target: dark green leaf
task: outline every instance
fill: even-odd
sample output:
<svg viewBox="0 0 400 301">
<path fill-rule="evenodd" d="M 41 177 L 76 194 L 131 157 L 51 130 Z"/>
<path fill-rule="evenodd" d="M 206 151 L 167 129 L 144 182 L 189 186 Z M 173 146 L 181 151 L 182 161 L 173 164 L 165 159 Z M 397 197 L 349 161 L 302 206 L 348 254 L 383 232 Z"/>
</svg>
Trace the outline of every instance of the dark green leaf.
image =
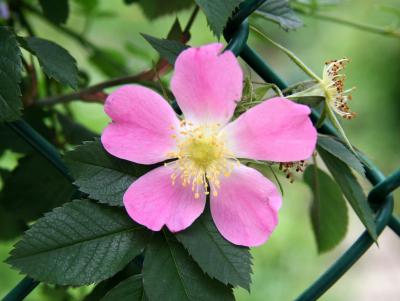
<svg viewBox="0 0 400 301">
<path fill-rule="evenodd" d="M 105 297 L 100 300 L 102 301 L 143 301 L 148 300 L 144 292 L 142 280 L 142 275 L 135 275 L 123 281 L 107 293 Z"/>
<path fill-rule="evenodd" d="M 35 37 L 29 37 L 25 38 L 20 38 L 21 45 L 37 57 L 42 68 L 46 75 L 54 79 L 62 84 L 68 85 L 74 89 L 76 89 L 78 84 L 78 70 L 76 64 L 76 60 L 70 55 L 68 51 L 59 45 L 51 41 Z"/>
<path fill-rule="evenodd" d="M 23 139 L 18 136 L 10 127 L 5 124 L 0 124 L 0 155 L 4 150 L 8 149 L 18 153 L 26 154 L 35 152 L 35 150 Z M 54 130 L 50 128 L 45 124 L 45 120 L 51 117 L 50 113 L 38 107 L 30 107 L 30 109 L 25 111 L 23 117 L 22 117 L 25 121 L 45 138 L 50 141 L 55 141 L 55 134 Z"/>
<path fill-rule="evenodd" d="M 257 11 L 258 15 L 259 15 L 266 19 L 274 22 L 280 25 L 282 29 L 286 30 L 295 29 L 303 26 L 303 23 L 299 17 L 298 17 L 290 6 L 289 0 L 267 0 Z"/>
<path fill-rule="evenodd" d="M 98 301 L 102 298 L 112 289 L 120 283 L 126 279 L 134 275 L 141 273 L 142 266 L 142 256 L 138 255 L 135 259 L 128 264 L 124 269 L 116 274 L 112 277 L 105 280 L 96 285 L 94 289 L 87 295 L 85 297 L 82 301 Z M 139 267 L 138 261 L 141 263 Z"/>
<path fill-rule="evenodd" d="M 160 300 L 167 301 L 217 301 L 234 300 L 232 290 L 218 281 L 212 279 L 205 274 L 193 260 L 186 251 L 172 235 L 164 231 L 154 236 L 146 251 L 143 269 L 143 281 L 146 294 L 150 301 L 156 301 Z"/>
<path fill-rule="evenodd" d="M 168 41 L 169 40 L 172 40 L 181 41 L 183 37 L 184 34 L 179 21 L 178 18 L 176 18 L 167 36 Z"/>
<path fill-rule="evenodd" d="M 71 118 L 65 115 L 58 113 L 57 114 L 57 118 L 60 123 L 64 137 L 68 143 L 76 145 L 80 144 L 85 141 L 86 141 L 94 140 L 92 139 L 98 135 L 88 129 L 82 125 L 76 122 Z"/>
<path fill-rule="evenodd" d="M 230 284 L 234 286 L 238 285 L 250 291 L 251 275 L 251 256 L 248 248 L 234 245 L 223 238 L 214 224 L 209 211 L 207 209 L 196 222 L 184 231 L 177 233 L 175 236 L 183 245 L 187 249 L 189 253 L 202 269 L 205 272 L 212 277 L 226 284 Z"/>
<path fill-rule="evenodd" d="M 202 10 L 207 17 L 208 23 L 211 29 L 218 38 L 220 37 L 229 19 L 232 15 L 234 11 L 239 5 L 244 0 L 221 0 L 217 1 L 213 0 L 194 0 Z"/>
<path fill-rule="evenodd" d="M 7 262 L 22 272 L 39 281 L 63 285 L 85 285 L 107 279 L 119 271 L 138 254 L 142 252 L 146 244 L 149 233 L 143 227 L 136 224 L 129 218 L 124 210 L 94 203 L 84 200 L 77 200 L 55 209 L 36 222 L 31 229 L 26 232 L 21 241 L 16 244 Z"/>
<path fill-rule="evenodd" d="M 92 64 L 100 71 L 105 75 L 111 77 L 116 77 L 129 74 L 127 67 L 126 69 L 127 64 L 124 56 L 120 53 L 112 49 L 98 49 L 92 53 L 89 59 Z"/>
<path fill-rule="evenodd" d="M 145 34 L 141 34 L 151 46 L 159 53 L 161 57 L 165 58 L 169 63 L 173 65 L 174 64 L 177 57 L 181 52 L 187 48 L 188 48 L 188 46 L 181 43 L 181 42 L 173 40 L 162 39 L 156 38 Z"/>
<path fill-rule="evenodd" d="M 43 12 L 47 19 L 57 24 L 66 23 L 69 13 L 69 5 L 68 0 L 39 0 L 39 2 L 42 8 Z"/>
<path fill-rule="evenodd" d="M 349 167 L 335 156 L 320 147 L 317 147 L 318 152 L 328 168 L 333 177 L 341 189 L 346 198 L 370 234 L 372 238 L 376 240 L 377 236 L 375 227 L 374 216 L 363 190 Z"/>
<path fill-rule="evenodd" d="M 4 188 L 0 197 L 0 202 L 7 211 L 13 214 L 14 218 L 28 222 L 37 218 L 46 212 L 70 200 L 75 190 L 72 184 L 44 158 L 42 156 L 34 154 L 20 159 L 18 166 L 5 181 Z"/>
<path fill-rule="evenodd" d="M 100 141 L 96 140 L 79 146 L 74 150 L 66 154 L 66 162 L 70 169 L 75 180 L 75 184 L 78 186 L 80 191 L 87 193 L 90 197 L 103 203 L 115 206 L 122 206 L 122 199 L 123 195 L 129 186 L 140 176 L 150 170 L 150 167 L 136 164 L 123 160 L 119 159 L 108 154 L 101 145 Z"/>
<path fill-rule="evenodd" d="M 125 0 L 125 3 L 128 4 L 136 2 L 138 3 L 143 11 L 144 15 L 149 19 L 154 19 L 160 17 L 164 15 L 176 13 L 181 10 L 188 8 L 194 4 L 193 0 L 168 0 L 168 3 L 165 2 L 165 0 L 151 0 L 153 1 L 145 0 Z"/>
<path fill-rule="evenodd" d="M 355 156 L 353 152 L 347 148 L 344 144 L 332 136 L 320 135 L 318 137 L 318 146 L 322 148 L 339 159 L 362 175 L 365 175 L 365 171 L 363 166 L 359 159 Z"/>
<path fill-rule="evenodd" d="M 348 219 L 347 205 L 338 186 L 326 173 L 319 169 L 314 164 L 307 167 L 304 173 L 304 181 L 309 185 L 313 192 L 313 200 L 310 212 L 313 229 L 317 244 L 318 252 L 322 253 L 330 250 L 342 241 L 347 231 Z"/>
<path fill-rule="evenodd" d="M 21 109 L 22 109 L 21 94 L 19 84 L 21 81 L 21 75 L 22 67 L 21 54 L 16 37 L 12 31 L 6 27 L 0 26 L 0 122 L 5 121 L 13 121 L 19 118 Z"/>
<path fill-rule="evenodd" d="M 0 240 L 9 240 L 13 239 L 23 233 L 27 228 L 26 224 L 22 221 L 17 219 L 10 213 L 6 211 L 2 208 L 0 206 Z"/>
</svg>

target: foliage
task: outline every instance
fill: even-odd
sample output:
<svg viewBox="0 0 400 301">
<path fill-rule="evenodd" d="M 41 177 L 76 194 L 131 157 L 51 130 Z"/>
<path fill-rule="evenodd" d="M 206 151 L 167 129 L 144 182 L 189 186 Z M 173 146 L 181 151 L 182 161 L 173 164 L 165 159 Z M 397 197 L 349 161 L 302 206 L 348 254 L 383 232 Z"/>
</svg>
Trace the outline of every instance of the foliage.
<svg viewBox="0 0 400 301">
<path fill-rule="evenodd" d="M 154 233 L 133 222 L 122 207 L 123 194 L 136 179 L 155 167 L 136 164 L 113 157 L 104 150 L 95 133 L 79 122 L 68 102 L 79 100 L 85 102 L 104 102 L 109 88 L 123 84 L 138 82 L 170 94 L 164 85 L 179 53 L 189 47 L 190 29 L 199 11 L 204 14 L 213 33 L 219 40 L 229 20 L 242 4 L 243 0 L 177 0 L 165 2 L 160 0 L 124 0 L 127 9 L 138 5 L 146 18 L 153 20 L 168 15 L 177 15 L 166 38 L 159 38 L 143 33 L 144 38 L 161 58 L 152 65 L 148 52 L 130 40 L 126 44 L 130 55 L 136 60 L 153 68 L 134 74 L 122 48 L 103 41 L 102 46 L 93 43 L 87 33 L 92 18 L 114 17 L 102 9 L 99 0 L 20 1 L 10 2 L 11 19 L 4 21 L 0 15 L 0 157 L 10 152 L 17 158 L 15 168 L 7 169 L 0 167 L 0 240 L 19 239 L 6 262 L 16 269 L 37 280 L 57 285 L 45 288 L 57 296 L 69 296 L 62 287 L 57 294 L 58 286 L 72 286 L 97 285 L 84 300 L 234 300 L 233 288 L 240 287 L 250 291 L 252 268 L 252 257 L 248 248 L 234 245 L 224 239 L 217 230 L 211 218 L 208 206 L 204 213 L 191 227 L 177 234 L 164 230 Z M 377 238 L 374 216 L 358 178 L 352 172 L 357 171 L 359 177 L 365 177 L 364 164 L 350 145 L 333 136 L 319 135 L 317 151 L 331 175 L 314 165 L 309 166 L 304 173 L 304 180 L 313 192 L 310 215 L 318 251 L 322 253 L 333 249 L 346 235 L 348 221 L 347 200 L 373 238 Z M 323 19 L 394 37 L 400 36 L 397 28 L 381 28 L 323 15 L 321 1 L 267 0 L 254 14 L 257 18 L 277 23 L 284 30 L 294 30 L 304 25 L 299 14 Z M 236 116 L 273 95 L 282 95 L 318 110 L 325 105 L 325 96 L 298 95 L 317 82 L 302 82 L 282 91 L 273 83 L 254 84 L 249 76 L 245 82 L 242 102 L 237 107 Z M 51 163 L 14 131 L 10 124 L 25 120 L 62 155 L 74 182 L 54 168 Z M 73 49 L 48 37 L 37 26 L 36 18 L 48 22 L 48 26 L 67 36 L 86 52 L 84 58 L 75 59 Z M 90 67 L 96 67 L 108 80 L 97 85 L 88 86 L 93 80 Z M 65 25 L 70 17 L 83 19 L 84 27 L 81 31 Z M 190 10 L 191 14 L 185 27 L 181 28 L 178 17 Z M 267 162 L 256 162 L 261 166 L 275 174 L 275 169 Z"/>
<path fill-rule="evenodd" d="M 309 185 L 313 192 L 314 197 L 310 209 L 310 213 L 313 229 L 317 244 L 318 250 L 320 253 L 328 251 L 335 247 L 344 237 L 347 230 L 348 220 L 347 207 L 345 201 L 339 188 L 333 180 L 324 172 L 314 165 L 309 165 L 305 171 L 304 176 L 304 181 Z"/>
</svg>

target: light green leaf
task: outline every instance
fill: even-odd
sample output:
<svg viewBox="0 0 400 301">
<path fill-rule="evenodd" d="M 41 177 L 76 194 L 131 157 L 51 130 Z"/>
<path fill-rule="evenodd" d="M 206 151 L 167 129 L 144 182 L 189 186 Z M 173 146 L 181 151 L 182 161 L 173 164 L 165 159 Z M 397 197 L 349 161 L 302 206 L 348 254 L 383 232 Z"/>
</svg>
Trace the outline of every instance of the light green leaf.
<svg viewBox="0 0 400 301">
<path fill-rule="evenodd" d="M 47 19 L 51 21 L 56 24 L 66 23 L 69 13 L 69 5 L 68 0 L 39 0 L 39 2 L 42 8 L 43 12 Z"/>
<path fill-rule="evenodd" d="M 374 240 L 376 240 L 377 236 L 374 219 L 374 215 L 367 201 L 367 199 L 362 188 L 348 166 L 335 156 L 320 147 L 317 147 L 318 152 L 325 163 L 336 182 L 340 187 L 344 195 Z"/>
<path fill-rule="evenodd" d="M 144 292 L 142 280 L 142 275 L 135 275 L 128 278 L 120 283 L 108 292 L 100 301 L 144 301 L 148 300 Z"/>
<path fill-rule="evenodd" d="M 0 122 L 8 121 L 7 122 L 13 121 L 19 118 L 21 114 L 22 105 L 21 98 L 21 93 L 19 85 L 21 81 L 21 75 L 22 67 L 21 54 L 15 34 L 8 28 L 0 25 Z"/>
<path fill-rule="evenodd" d="M 159 300 L 168 301 L 230 301 L 234 299 L 231 289 L 218 281 L 212 279 L 205 274 L 193 260 L 186 251 L 172 235 L 164 231 L 154 236 L 146 251 L 143 269 L 143 281 L 146 294 L 150 301 L 155 301 Z"/>
<path fill-rule="evenodd" d="M 99 140 L 88 142 L 75 148 L 75 150 L 68 152 L 65 157 L 68 166 L 75 180 L 74 184 L 78 186 L 79 190 L 88 194 L 90 198 L 100 201 L 102 203 L 106 203 L 113 206 L 123 206 L 122 200 L 123 195 L 130 185 L 140 176 L 150 170 L 149 166 L 140 165 L 113 157 L 106 152 L 100 142 Z"/>
<path fill-rule="evenodd" d="M 78 84 L 78 70 L 76 64 L 76 60 L 70 55 L 68 51 L 59 45 L 51 41 L 35 37 L 28 37 L 26 38 L 19 38 L 21 45 L 37 57 L 42 68 L 46 75 L 65 85 L 69 85 L 71 88 L 76 89 Z"/>
<path fill-rule="evenodd" d="M 363 166 L 358 157 L 341 142 L 332 136 L 320 135 L 318 137 L 318 146 L 322 148 L 339 159 L 362 175 L 365 175 L 365 171 Z"/>
<path fill-rule="evenodd" d="M 290 6 L 289 0 L 268 0 L 256 10 L 256 15 L 257 15 L 274 22 L 280 25 L 281 28 L 287 31 L 288 30 L 295 29 L 303 26 L 303 23 L 299 17 L 298 17 Z"/>
<path fill-rule="evenodd" d="M 108 207 L 104 205 L 96 204 L 86 200 L 76 200 L 54 210 L 37 221 L 32 227 L 14 247 L 7 262 L 20 271 L 39 281 L 61 285 L 85 285 L 101 281 L 110 277 L 119 271 L 145 248 L 149 232 L 132 221 L 123 209 Z"/>
<path fill-rule="evenodd" d="M 238 285 L 250 291 L 251 275 L 251 256 L 248 248 L 234 245 L 223 238 L 214 224 L 208 208 L 197 221 L 186 230 L 175 234 L 176 237 L 188 251 L 195 261 L 199 264 L 200 268 L 210 276 L 226 284 L 230 284 L 234 286 Z"/>
<path fill-rule="evenodd" d="M 145 34 L 141 34 L 151 46 L 159 53 L 161 57 L 165 58 L 169 63 L 173 65 L 174 64 L 176 59 L 181 52 L 189 47 L 189 46 L 185 45 L 178 41 L 174 40 L 161 39 L 157 38 Z"/>
<path fill-rule="evenodd" d="M 207 17 L 208 23 L 211 29 L 218 38 L 220 37 L 229 19 L 233 14 L 234 11 L 239 5 L 244 0 L 220 0 L 216 1 L 214 0 L 194 0 L 197 4 L 202 10 Z"/>
<path fill-rule="evenodd" d="M 146 17 L 151 20 L 165 15 L 171 14 L 175 14 L 180 11 L 189 8 L 194 4 L 193 0 L 168 0 L 168 4 L 163 0 L 124 0 L 126 4 L 138 3 Z"/>
<path fill-rule="evenodd" d="M 304 181 L 309 185 L 313 192 L 313 199 L 310 212 L 311 219 L 318 250 L 321 253 L 328 251 L 332 249 L 343 240 L 347 231 L 348 223 L 348 215 L 346 203 L 338 186 L 326 173 L 319 169 L 314 164 L 307 167 L 304 173 Z"/>
<path fill-rule="evenodd" d="M 287 98 L 297 103 L 306 105 L 310 107 L 318 107 L 325 99 L 324 97 L 316 96 L 292 96 Z"/>
</svg>

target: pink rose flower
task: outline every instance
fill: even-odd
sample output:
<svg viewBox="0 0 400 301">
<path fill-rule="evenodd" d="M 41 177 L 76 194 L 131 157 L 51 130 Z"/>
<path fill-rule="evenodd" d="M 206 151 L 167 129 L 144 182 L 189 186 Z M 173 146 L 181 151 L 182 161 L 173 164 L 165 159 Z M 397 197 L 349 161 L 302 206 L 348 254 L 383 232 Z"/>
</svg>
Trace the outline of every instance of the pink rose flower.
<svg viewBox="0 0 400 301">
<path fill-rule="evenodd" d="M 165 225 L 171 232 L 178 232 L 190 226 L 202 214 L 209 194 L 211 213 L 214 221 L 221 234 L 232 243 L 245 246 L 257 246 L 265 242 L 277 225 L 278 213 L 282 200 L 280 194 L 274 184 L 257 171 L 240 163 L 238 158 L 283 162 L 300 161 L 311 156 L 316 144 L 317 134 L 309 118 L 310 110 L 307 106 L 301 105 L 281 97 L 270 99 L 252 108 L 230 123 L 237 103 L 241 99 L 243 76 L 239 63 L 231 51 L 221 52 L 224 45 L 217 43 L 197 48 L 190 48 L 182 52 L 176 60 L 174 74 L 171 81 L 171 89 L 185 118 L 180 120 L 166 100 L 150 89 L 137 85 L 122 86 L 106 99 L 105 112 L 113 119 L 102 134 L 101 141 L 106 150 L 114 156 L 140 164 L 150 164 L 170 160 L 165 165 L 154 169 L 138 179 L 128 188 L 123 198 L 124 205 L 130 217 L 135 221 L 154 231 L 158 231 Z"/>
</svg>

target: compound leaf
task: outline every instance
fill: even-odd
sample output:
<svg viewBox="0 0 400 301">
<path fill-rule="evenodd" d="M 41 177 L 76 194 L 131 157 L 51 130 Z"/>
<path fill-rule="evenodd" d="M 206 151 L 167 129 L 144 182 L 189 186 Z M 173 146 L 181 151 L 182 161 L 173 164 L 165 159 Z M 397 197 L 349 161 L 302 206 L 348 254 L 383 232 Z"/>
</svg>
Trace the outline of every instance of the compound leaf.
<svg viewBox="0 0 400 301">
<path fill-rule="evenodd" d="M 22 272 L 39 281 L 61 285 L 85 285 L 101 281 L 110 277 L 122 269 L 136 256 L 144 250 L 149 232 L 139 225 L 133 222 L 122 209 L 109 207 L 84 200 L 76 200 L 54 210 L 37 221 L 32 227 L 14 247 L 7 262 Z"/>
</svg>

